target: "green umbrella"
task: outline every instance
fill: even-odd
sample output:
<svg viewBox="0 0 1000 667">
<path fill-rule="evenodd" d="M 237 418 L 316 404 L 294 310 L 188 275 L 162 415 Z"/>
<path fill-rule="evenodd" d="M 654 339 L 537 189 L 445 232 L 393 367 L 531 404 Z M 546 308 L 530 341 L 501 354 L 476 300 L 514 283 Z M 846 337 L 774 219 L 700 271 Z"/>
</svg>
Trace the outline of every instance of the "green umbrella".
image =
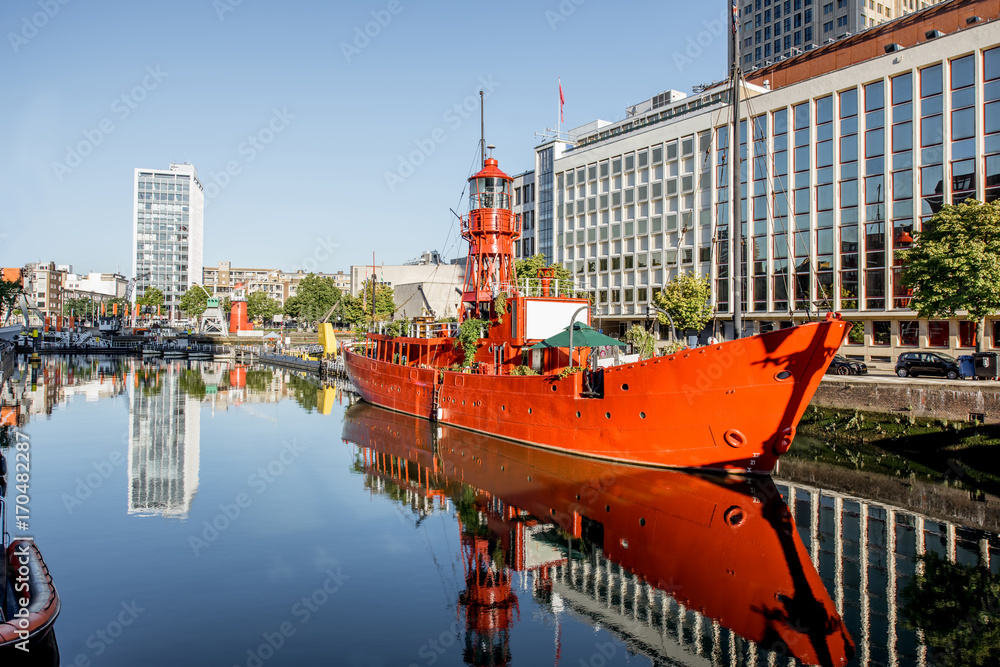
<svg viewBox="0 0 1000 667">
<path fill-rule="evenodd" d="M 573 322 L 573 347 L 584 347 L 617 346 L 624 347 L 628 344 L 603 334 L 582 322 Z M 559 348 L 568 348 L 570 343 L 570 328 L 566 326 L 564 330 L 534 345 L 530 349 Z"/>
</svg>

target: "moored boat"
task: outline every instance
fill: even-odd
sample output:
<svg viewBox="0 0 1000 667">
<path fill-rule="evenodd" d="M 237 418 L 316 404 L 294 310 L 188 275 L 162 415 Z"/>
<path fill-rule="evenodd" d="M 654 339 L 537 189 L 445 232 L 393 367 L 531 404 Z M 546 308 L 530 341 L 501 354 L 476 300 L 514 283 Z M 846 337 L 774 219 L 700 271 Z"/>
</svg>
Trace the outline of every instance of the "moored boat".
<svg viewBox="0 0 1000 667">
<path fill-rule="evenodd" d="M 516 276 L 512 243 L 520 234 L 520 221 L 511 211 L 512 178 L 502 172 L 492 157 L 470 181 L 470 214 L 462 220 L 462 234 L 470 244 L 460 320 L 464 329 L 480 329 L 465 346 L 462 335 L 442 335 L 436 327 L 422 326 L 423 336 L 393 337 L 371 333 L 364 342 L 346 346 L 344 358 L 348 375 L 365 401 L 398 411 L 524 443 L 597 458 L 648 465 L 768 473 L 793 442 L 796 426 L 850 326 L 834 312 L 821 321 L 611 367 L 597 368 L 594 349 L 583 345 L 537 349 L 536 344 L 571 326 L 579 313 L 588 325 L 592 316 L 589 301 L 573 286 L 562 284 L 549 275 Z"/>
</svg>

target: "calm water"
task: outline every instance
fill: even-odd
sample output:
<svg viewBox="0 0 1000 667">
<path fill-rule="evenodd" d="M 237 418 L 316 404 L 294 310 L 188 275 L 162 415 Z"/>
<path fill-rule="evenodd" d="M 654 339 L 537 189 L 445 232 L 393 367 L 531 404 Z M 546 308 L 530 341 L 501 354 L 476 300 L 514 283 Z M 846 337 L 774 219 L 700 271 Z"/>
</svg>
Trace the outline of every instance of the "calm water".
<svg viewBox="0 0 1000 667">
<path fill-rule="evenodd" d="M 62 665 L 452 665 L 797 664 L 815 662 L 885 665 L 947 664 L 947 660 L 906 625 L 908 600 L 902 593 L 919 566 L 915 554 L 930 550 L 958 563 L 1000 565 L 997 537 L 924 513 L 802 483 L 711 478 L 604 465 L 523 448 L 351 403 L 351 394 L 284 371 L 201 363 L 84 358 L 47 360 L 39 369 L 21 364 L 3 390 L 4 414 L 31 440 L 30 528 L 19 531 L 8 517 L 8 531 L 34 537 L 58 587 L 63 607 L 55 628 Z M 5 653 L 0 664 L 17 664 Z"/>
</svg>

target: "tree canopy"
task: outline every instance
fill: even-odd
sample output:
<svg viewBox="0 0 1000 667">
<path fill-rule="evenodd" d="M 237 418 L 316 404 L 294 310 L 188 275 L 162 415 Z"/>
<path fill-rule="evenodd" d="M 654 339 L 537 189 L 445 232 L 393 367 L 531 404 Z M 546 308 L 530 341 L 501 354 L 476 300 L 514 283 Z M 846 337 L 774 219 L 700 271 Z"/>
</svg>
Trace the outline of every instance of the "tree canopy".
<svg viewBox="0 0 1000 667">
<path fill-rule="evenodd" d="M 536 288 L 541 283 L 537 276 L 540 269 L 550 268 L 554 269 L 554 278 L 559 280 L 559 291 L 563 294 L 571 294 L 574 283 L 572 274 L 561 264 L 548 265 L 544 254 L 539 253 L 532 256 L 515 260 L 515 273 L 519 283 L 527 279 L 530 288 Z M 556 284 L 552 284 L 553 290 Z"/>
<path fill-rule="evenodd" d="M 372 285 L 369 281 L 364 284 L 363 292 L 356 297 L 349 295 L 344 295 L 341 302 L 341 307 L 338 313 L 340 318 L 356 326 L 371 322 L 372 316 Z M 390 285 L 378 284 L 375 290 L 375 321 L 386 321 L 391 320 L 396 309 L 393 290 Z"/>
<path fill-rule="evenodd" d="M 155 314 L 158 308 L 163 306 L 164 302 L 164 295 L 162 291 L 155 287 L 148 287 L 141 296 L 136 299 L 136 305 L 146 311 Z"/>
<path fill-rule="evenodd" d="M 3 314 L 5 324 L 17 307 L 17 303 L 23 290 L 21 282 L 14 280 L 7 280 L 0 278 L 0 310 Z"/>
<path fill-rule="evenodd" d="M 184 313 L 189 316 L 197 317 L 204 313 L 207 308 L 207 303 L 208 295 L 204 289 L 196 284 L 191 287 L 181 296 L 179 304 L 180 310 Z"/>
<path fill-rule="evenodd" d="M 247 298 L 247 311 L 248 317 L 251 321 L 260 322 L 271 322 L 274 316 L 282 311 L 281 304 L 275 299 L 271 297 L 264 291 L 254 291 Z"/>
<path fill-rule="evenodd" d="M 985 204 L 974 201 L 967 201 L 956 205 L 946 205 L 931 218 L 924 231 L 916 232 L 913 247 L 898 254 L 904 263 L 902 282 L 914 291 L 910 306 L 923 318 L 956 317 L 960 311 L 965 311 L 967 319 L 979 321 L 981 328 L 986 316 L 1000 311 L 1000 200 Z M 982 330 L 976 340 L 981 346 Z"/>
<path fill-rule="evenodd" d="M 711 318 L 712 308 L 710 301 L 711 293 L 710 280 L 706 277 L 700 277 L 691 272 L 682 272 L 654 295 L 654 303 L 671 315 L 676 328 L 680 331 L 692 330 L 702 331 Z M 660 313 L 658 317 L 661 324 L 667 324 L 668 320 Z"/>
<path fill-rule="evenodd" d="M 333 278 L 320 276 L 310 273 L 298 283 L 296 295 L 285 300 L 284 313 L 291 317 L 308 321 L 314 321 L 323 318 L 335 304 L 341 301 L 342 295 Z"/>
</svg>

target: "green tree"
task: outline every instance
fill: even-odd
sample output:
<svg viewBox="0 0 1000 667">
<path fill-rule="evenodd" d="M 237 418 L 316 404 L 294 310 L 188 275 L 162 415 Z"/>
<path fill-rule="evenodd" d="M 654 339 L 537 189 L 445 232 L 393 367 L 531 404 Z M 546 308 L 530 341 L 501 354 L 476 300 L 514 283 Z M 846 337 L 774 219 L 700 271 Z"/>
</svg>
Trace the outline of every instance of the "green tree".
<svg viewBox="0 0 1000 667">
<path fill-rule="evenodd" d="M 925 230 L 916 233 L 916 239 L 911 249 L 898 253 L 903 262 L 903 283 L 914 291 L 910 306 L 923 318 L 955 317 L 963 310 L 967 319 L 977 321 L 977 349 L 982 350 L 985 317 L 1000 310 L 1000 200 L 985 204 L 974 201 L 968 201 L 955 205 L 946 205 L 930 219 Z"/>
<path fill-rule="evenodd" d="M 529 257 L 515 260 L 515 272 L 519 284 L 527 279 L 530 292 L 539 288 L 541 283 L 538 274 L 540 269 L 552 268 L 555 272 L 553 277 L 559 281 L 559 293 L 565 295 L 572 295 L 574 283 L 572 274 L 561 264 L 548 265 L 544 254 L 539 253 Z M 552 282 L 551 287 L 555 290 L 556 284 Z"/>
<path fill-rule="evenodd" d="M 281 305 L 277 300 L 270 297 L 266 292 L 260 291 L 255 291 L 250 294 L 247 299 L 247 308 L 248 318 L 252 321 L 270 323 L 275 315 L 282 311 Z"/>
<path fill-rule="evenodd" d="M 647 359 L 655 356 L 655 339 L 654 335 L 642 326 L 637 324 L 628 329 L 622 340 L 634 346 L 635 351 L 639 353 L 641 359 Z"/>
<path fill-rule="evenodd" d="M 283 307 L 283 311 L 286 316 L 297 320 L 301 315 L 302 309 L 302 302 L 298 296 L 291 296 L 286 299 Z"/>
<path fill-rule="evenodd" d="M 982 562 L 976 568 L 948 562 L 932 552 L 920 557 L 924 565 L 924 572 L 918 572 L 903 591 L 905 602 L 903 613 L 908 628 L 923 630 L 926 642 L 932 650 L 935 664 L 961 666 L 995 665 L 1000 651 L 1000 577 L 994 576 Z"/>
<path fill-rule="evenodd" d="M 204 313 L 207 308 L 207 303 L 208 295 L 204 289 L 196 284 L 190 288 L 181 296 L 179 306 L 181 311 L 189 316 L 198 317 Z"/>
<path fill-rule="evenodd" d="M 312 321 L 323 318 L 329 310 L 340 301 L 342 297 L 340 289 L 336 287 L 333 278 L 317 276 L 311 273 L 299 282 L 295 298 L 299 316 L 306 315 Z"/>
<path fill-rule="evenodd" d="M 84 297 L 68 299 L 64 301 L 63 314 L 69 316 L 71 314 L 78 318 L 83 317 L 90 317 L 95 313 L 99 313 L 99 305 L 91 299 Z"/>
<path fill-rule="evenodd" d="M 344 295 L 341 304 L 338 314 L 346 321 L 357 326 L 368 324 L 372 322 L 372 283 L 368 280 L 359 296 Z M 392 319 L 396 309 L 393 290 L 391 286 L 383 284 L 377 284 L 375 291 L 375 320 L 379 322 L 388 321 Z"/>
<path fill-rule="evenodd" d="M 710 301 L 711 293 L 710 280 L 706 277 L 700 277 L 691 272 L 683 272 L 654 294 L 654 303 L 670 314 L 677 329 L 681 331 L 693 330 L 699 332 L 703 330 L 711 318 L 712 308 Z M 667 324 L 668 320 L 661 313 L 658 317 L 661 324 Z"/>
<path fill-rule="evenodd" d="M 164 295 L 162 291 L 155 287 L 148 287 L 141 296 L 136 299 L 136 305 L 142 308 L 142 312 L 156 313 L 158 308 L 163 306 L 164 302 Z"/>
<path fill-rule="evenodd" d="M 0 310 L 3 314 L 3 322 L 6 323 L 17 307 L 17 303 L 23 290 L 21 282 L 14 280 L 7 280 L 0 278 Z"/>
</svg>

